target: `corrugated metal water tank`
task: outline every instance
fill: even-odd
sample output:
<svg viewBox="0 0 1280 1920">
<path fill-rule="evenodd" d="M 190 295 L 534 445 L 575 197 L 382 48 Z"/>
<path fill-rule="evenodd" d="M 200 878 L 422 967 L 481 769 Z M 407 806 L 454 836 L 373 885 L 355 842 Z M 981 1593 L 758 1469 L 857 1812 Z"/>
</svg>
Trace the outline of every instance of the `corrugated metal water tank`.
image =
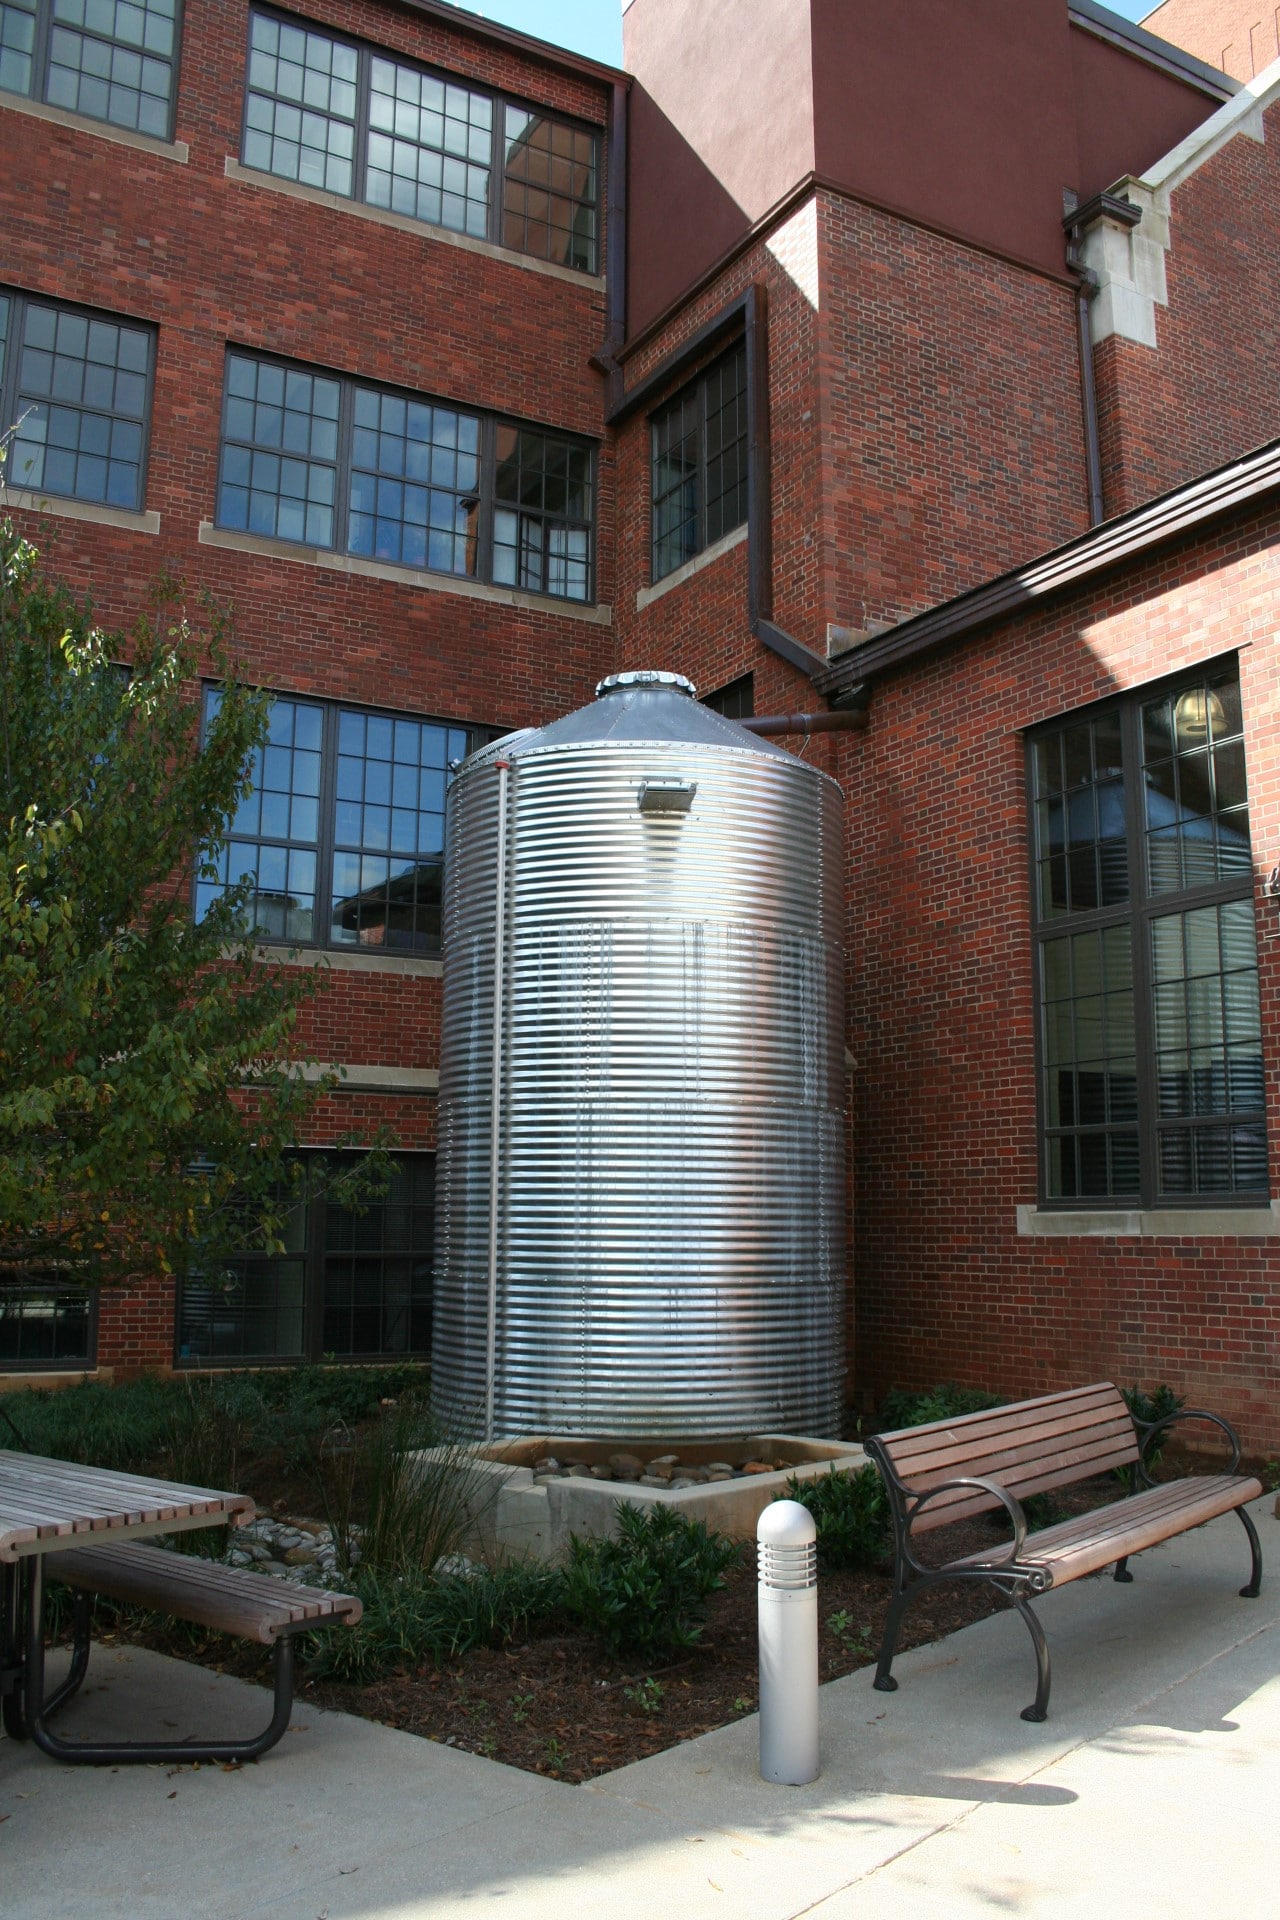
<svg viewBox="0 0 1280 1920">
<path fill-rule="evenodd" d="M 629 1437 L 838 1432 L 843 1364 L 842 795 L 829 776 L 699 704 L 679 676 L 646 671 L 603 681 L 594 704 L 541 729 L 513 734 L 467 759 L 453 782 L 448 812 L 433 1381 L 441 1409 L 489 1417 L 492 1431 Z M 495 945 L 500 949 L 495 1073 Z"/>
</svg>

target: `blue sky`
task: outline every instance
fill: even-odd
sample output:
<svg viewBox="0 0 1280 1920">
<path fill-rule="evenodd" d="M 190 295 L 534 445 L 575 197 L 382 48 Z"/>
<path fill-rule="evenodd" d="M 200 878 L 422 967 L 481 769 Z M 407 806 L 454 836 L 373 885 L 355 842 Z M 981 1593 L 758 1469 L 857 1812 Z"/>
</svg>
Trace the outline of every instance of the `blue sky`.
<svg viewBox="0 0 1280 1920">
<path fill-rule="evenodd" d="M 614 66 L 622 65 L 621 0 L 454 0 L 455 4 L 496 23 L 506 25 Z M 1138 20 L 1151 10 L 1158 0 L 1102 0 L 1111 10 L 1129 20 Z"/>
<path fill-rule="evenodd" d="M 499 25 L 508 26 L 614 66 L 622 65 L 621 0 L 453 0 L 461 7 Z"/>
</svg>

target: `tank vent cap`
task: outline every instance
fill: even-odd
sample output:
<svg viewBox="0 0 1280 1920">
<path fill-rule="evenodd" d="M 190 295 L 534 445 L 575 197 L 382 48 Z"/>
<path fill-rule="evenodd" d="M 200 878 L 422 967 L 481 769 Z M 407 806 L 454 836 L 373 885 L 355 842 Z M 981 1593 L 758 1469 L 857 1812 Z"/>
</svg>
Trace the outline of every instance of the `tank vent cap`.
<svg viewBox="0 0 1280 1920">
<path fill-rule="evenodd" d="M 656 669 L 642 669 L 612 674 L 604 678 L 596 687 L 596 697 L 601 698 L 613 693 L 634 688 L 664 688 L 696 698 L 696 686 L 683 675 Z"/>
</svg>

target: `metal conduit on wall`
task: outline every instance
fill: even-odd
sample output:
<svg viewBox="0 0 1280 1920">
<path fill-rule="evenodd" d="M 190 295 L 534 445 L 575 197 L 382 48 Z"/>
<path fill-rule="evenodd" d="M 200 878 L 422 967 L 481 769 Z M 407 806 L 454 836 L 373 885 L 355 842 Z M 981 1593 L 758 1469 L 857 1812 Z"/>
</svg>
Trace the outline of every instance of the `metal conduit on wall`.
<svg viewBox="0 0 1280 1920">
<path fill-rule="evenodd" d="M 844 1180 L 841 794 L 830 777 L 693 701 L 687 681 L 653 673 L 610 677 L 594 705 L 540 730 L 510 736 L 464 762 L 449 797 L 433 1383 L 442 1413 L 490 1414 L 494 1431 L 614 1436 L 715 1436 L 766 1430 L 837 1433 L 843 1372 Z M 500 837 L 506 869 L 494 884 Z"/>
</svg>

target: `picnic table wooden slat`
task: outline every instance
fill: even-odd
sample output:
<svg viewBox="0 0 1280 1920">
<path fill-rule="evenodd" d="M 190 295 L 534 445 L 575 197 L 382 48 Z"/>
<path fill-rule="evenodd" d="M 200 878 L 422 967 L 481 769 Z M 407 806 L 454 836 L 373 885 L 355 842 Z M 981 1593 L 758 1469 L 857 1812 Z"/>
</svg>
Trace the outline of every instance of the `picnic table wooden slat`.
<svg viewBox="0 0 1280 1920">
<path fill-rule="evenodd" d="M 49 1565 L 50 1575 L 71 1585 L 164 1612 L 270 1646 L 283 1632 L 294 1631 L 306 1624 L 341 1618 L 351 1625 L 360 1618 L 361 1604 L 356 1597 L 290 1583 L 280 1578 L 140 1544 L 124 1543 L 74 1549 L 58 1555 Z"/>
</svg>

